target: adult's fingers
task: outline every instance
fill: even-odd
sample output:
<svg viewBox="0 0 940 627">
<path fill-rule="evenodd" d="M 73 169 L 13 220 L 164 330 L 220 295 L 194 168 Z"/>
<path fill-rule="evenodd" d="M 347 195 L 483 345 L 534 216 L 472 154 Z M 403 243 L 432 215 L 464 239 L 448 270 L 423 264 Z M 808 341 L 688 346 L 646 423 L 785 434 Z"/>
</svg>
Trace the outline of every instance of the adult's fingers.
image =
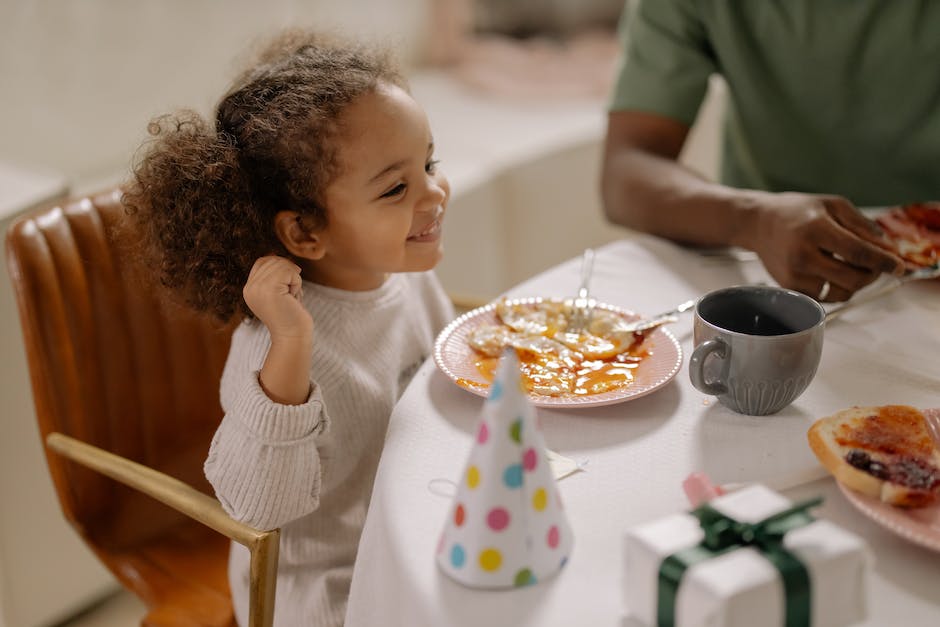
<svg viewBox="0 0 940 627">
<path fill-rule="evenodd" d="M 831 286 L 839 288 L 850 295 L 869 284 L 880 276 L 880 272 L 852 264 L 834 257 L 824 251 L 819 250 L 810 267 L 815 270 L 807 272 L 811 275 L 823 280 L 830 282 Z"/>
<path fill-rule="evenodd" d="M 850 291 L 823 278 L 818 276 L 804 275 L 798 275 L 792 279 L 790 284 L 784 286 L 801 292 L 821 302 L 842 302 L 849 299 L 854 292 Z"/>
<path fill-rule="evenodd" d="M 826 197 L 823 202 L 827 212 L 839 226 L 866 242 L 871 243 L 871 248 L 854 247 L 848 247 L 848 239 L 843 245 L 849 254 L 853 254 L 852 249 L 857 250 L 854 262 L 841 251 L 829 251 L 838 254 L 851 263 L 894 274 L 901 274 L 904 270 L 904 262 L 896 254 L 896 247 L 876 222 L 867 218 L 849 201 L 840 197 Z M 874 263 L 878 266 L 869 265 Z"/>
<path fill-rule="evenodd" d="M 816 297 L 819 302 L 843 302 L 849 300 L 855 292 L 846 289 L 840 286 L 825 280 L 822 287 Z"/>
<path fill-rule="evenodd" d="M 862 214 L 853 203 L 844 198 L 835 196 L 828 196 L 823 198 L 824 205 L 828 213 L 838 223 L 858 236 L 874 243 L 884 237 L 884 233 L 879 225 Z"/>
<path fill-rule="evenodd" d="M 815 244 L 828 255 L 841 259 L 843 263 L 877 273 L 901 274 L 904 270 L 904 263 L 902 259 L 882 248 L 870 242 L 860 238 L 840 224 L 833 221 L 825 221 L 821 226 L 815 237 Z"/>
</svg>

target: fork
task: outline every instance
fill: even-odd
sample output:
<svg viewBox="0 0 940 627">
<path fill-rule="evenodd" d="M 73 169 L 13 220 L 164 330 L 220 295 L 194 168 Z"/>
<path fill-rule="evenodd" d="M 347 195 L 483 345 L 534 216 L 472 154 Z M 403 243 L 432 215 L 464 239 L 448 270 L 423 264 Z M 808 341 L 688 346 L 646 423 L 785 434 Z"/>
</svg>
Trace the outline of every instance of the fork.
<svg viewBox="0 0 940 627">
<path fill-rule="evenodd" d="M 573 301 L 572 314 L 565 332 L 573 334 L 581 334 L 589 326 L 596 301 L 589 297 L 589 284 L 593 272 L 594 250 L 588 247 L 584 252 L 582 257 L 580 286 L 576 297 Z"/>
<path fill-rule="evenodd" d="M 675 322 L 678 320 L 678 315 L 692 308 L 697 303 L 697 299 L 690 299 L 678 305 L 674 308 L 668 311 L 650 317 L 637 320 L 626 324 L 619 328 L 622 331 L 641 332 L 666 323 Z"/>
</svg>

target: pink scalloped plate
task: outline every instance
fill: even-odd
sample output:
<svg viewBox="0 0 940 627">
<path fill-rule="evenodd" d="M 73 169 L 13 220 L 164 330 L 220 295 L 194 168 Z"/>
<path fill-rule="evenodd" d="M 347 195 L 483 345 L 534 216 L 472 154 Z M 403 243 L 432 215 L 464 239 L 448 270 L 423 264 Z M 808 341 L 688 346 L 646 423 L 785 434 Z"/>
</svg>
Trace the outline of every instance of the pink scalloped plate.
<svg viewBox="0 0 940 627">
<path fill-rule="evenodd" d="M 856 491 L 837 482 L 840 489 L 852 505 L 865 515 L 883 527 L 912 542 L 935 551 L 940 551 L 940 505 L 921 508 L 901 508 L 890 505 L 872 497 Z"/>
<path fill-rule="evenodd" d="M 638 398 L 658 390 L 675 377 L 682 365 L 682 353 L 679 343 L 667 329 L 659 327 L 650 334 L 645 342 L 650 354 L 638 365 L 634 380 L 631 384 L 608 392 L 586 396 L 553 397 L 535 394 L 528 395 L 533 404 L 540 407 L 562 408 L 586 407 L 608 405 Z M 478 356 L 468 343 L 467 338 L 474 329 L 483 324 L 499 324 L 495 312 L 496 304 L 491 303 L 462 315 L 449 324 L 437 337 L 434 348 L 434 359 L 440 370 L 461 388 L 483 397 L 488 395 L 489 386 L 475 365 Z M 637 314 L 611 305 L 598 303 L 595 307 L 617 313 L 629 321 L 641 318 Z M 543 298 L 523 298 L 507 301 L 512 304 L 530 304 L 541 302 Z"/>
</svg>

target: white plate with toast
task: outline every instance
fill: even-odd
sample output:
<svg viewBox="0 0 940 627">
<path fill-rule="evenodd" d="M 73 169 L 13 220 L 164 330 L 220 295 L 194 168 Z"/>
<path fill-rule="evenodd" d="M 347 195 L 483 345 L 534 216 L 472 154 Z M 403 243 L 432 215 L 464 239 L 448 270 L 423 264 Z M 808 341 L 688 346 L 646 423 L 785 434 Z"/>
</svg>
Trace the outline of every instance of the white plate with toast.
<svg viewBox="0 0 940 627">
<path fill-rule="evenodd" d="M 940 552 L 940 446 L 932 435 L 931 423 L 940 417 L 940 409 L 918 409 L 904 404 L 847 408 L 817 420 L 808 431 L 808 444 L 822 464 L 836 479 L 840 489 L 853 506 L 880 525 L 904 538 L 927 548 Z"/>
<path fill-rule="evenodd" d="M 846 497 L 859 511 L 887 529 L 912 542 L 935 551 L 940 551 L 940 506 L 936 505 L 932 506 L 912 509 L 902 508 L 891 505 L 847 487 L 837 482 L 840 489 Z"/>
</svg>

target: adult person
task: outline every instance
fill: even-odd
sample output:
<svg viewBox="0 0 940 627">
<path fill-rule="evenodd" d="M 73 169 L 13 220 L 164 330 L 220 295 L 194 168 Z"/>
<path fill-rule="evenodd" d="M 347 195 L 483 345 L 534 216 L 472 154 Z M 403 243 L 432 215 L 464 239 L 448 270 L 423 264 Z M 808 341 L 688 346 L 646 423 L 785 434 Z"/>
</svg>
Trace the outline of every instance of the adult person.
<svg viewBox="0 0 940 627">
<path fill-rule="evenodd" d="M 772 277 L 782 285 L 830 302 L 844 300 L 883 273 L 902 273 L 905 266 L 876 224 L 857 210 L 940 198 L 940 5 L 929 0 L 902 2 L 871 0 L 764 0 L 757 2 L 726 0 L 640 0 L 627 3 L 621 27 L 624 56 L 610 105 L 602 181 L 605 212 L 611 222 L 701 247 L 736 245 L 756 252 Z M 728 86 L 721 182 L 710 182 L 676 162 L 713 73 L 721 74 Z"/>
</svg>

